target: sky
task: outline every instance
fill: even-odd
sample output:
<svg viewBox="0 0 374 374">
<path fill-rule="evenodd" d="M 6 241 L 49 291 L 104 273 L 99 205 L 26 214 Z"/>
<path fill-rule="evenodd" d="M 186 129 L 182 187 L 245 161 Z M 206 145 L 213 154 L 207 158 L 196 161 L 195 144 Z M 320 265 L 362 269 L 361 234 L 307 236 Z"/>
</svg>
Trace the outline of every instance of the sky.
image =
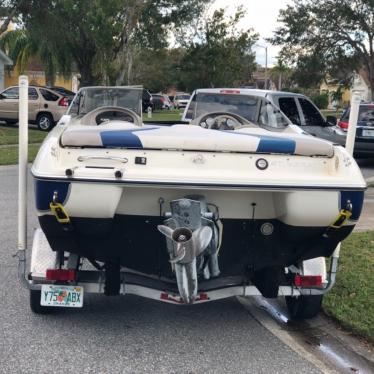
<svg viewBox="0 0 374 374">
<path fill-rule="evenodd" d="M 279 10 L 285 7 L 287 4 L 292 3 L 292 0 L 215 0 L 211 8 L 212 10 L 220 8 L 226 8 L 228 14 L 233 14 L 241 4 L 247 12 L 246 16 L 241 22 L 239 26 L 244 29 L 253 28 L 255 32 L 260 33 L 260 38 L 258 44 L 268 46 L 268 65 L 270 66 L 276 64 L 277 60 L 276 58 L 280 48 L 271 45 L 265 42 L 265 38 L 272 36 L 272 32 L 276 29 L 279 24 L 277 21 Z M 265 66 L 265 49 L 260 47 L 255 47 L 254 49 L 256 53 L 256 61 L 261 65 Z"/>
</svg>

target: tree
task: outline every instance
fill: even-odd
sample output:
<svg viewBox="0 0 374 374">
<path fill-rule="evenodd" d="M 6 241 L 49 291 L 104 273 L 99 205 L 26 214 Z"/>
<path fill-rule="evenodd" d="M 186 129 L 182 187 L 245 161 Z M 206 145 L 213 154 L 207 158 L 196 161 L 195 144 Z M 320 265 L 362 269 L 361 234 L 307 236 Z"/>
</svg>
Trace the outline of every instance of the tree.
<svg viewBox="0 0 374 374">
<path fill-rule="evenodd" d="M 338 109 L 339 109 L 342 103 L 343 94 L 343 90 L 341 85 L 339 85 L 336 91 L 329 92 L 334 105 L 337 113 L 338 113 Z"/>
<path fill-rule="evenodd" d="M 306 80 L 306 84 L 319 81 L 328 73 L 333 76 L 338 73 L 342 75 L 354 69 L 365 75 L 370 86 L 374 98 L 374 2 L 370 0 L 341 0 L 337 2 L 333 0 L 293 0 L 292 4 L 280 11 L 279 20 L 283 25 L 277 29 L 271 40 L 273 44 L 283 46 L 281 53 L 282 58 L 291 63 L 295 64 Z"/>
<path fill-rule="evenodd" d="M 0 26 L 0 36 L 7 31 L 10 24 L 15 21 L 19 21 L 19 16 L 22 11 L 26 11 L 28 8 L 27 0 L 2 0 L 0 3 L 0 18 L 2 22 Z"/>
<path fill-rule="evenodd" d="M 30 9 L 29 13 L 23 13 L 23 19 L 26 27 L 32 38 L 36 40 L 45 39 L 55 59 L 64 66 L 69 63 L 75 65 L 81 76 L 81 86 L 103 83 L 113 83 L 122 84 L 126 75 L 127 83 L 131 82 L 131 77 L 134 55 L 140 48 L 155 48 L 165 46 L 169 28 L 174 29 L 181 27 L 200 15 L 205 5 L 211 0 L 43 0 L 29 0 Z"/>
<path fill-rule="evenodd" d="M 225 13 L 223 9 L 215 11 L 211 18 L 207 19 L 200 27 L 198 31 L 196 41 L 192 42 L 190 46 L 186 46 L 186 53 L 179 66 L 176 67 L 180 73 L 180 81 L 178 85 L 190 91 L 198 87 L 212 87 L 240 85 L 247 82 L 252 72 L 255 68 L 255 57 L 251 49 L 258 37 L 251 29 L 244 31 L 239 31 L 237 28 L 238 22 L 243 18 L 244 13 L 241 7 L 233 17 L 226 17 Z"/>
<path fill-rule="evenodd" d="M 271 68 L 270 72 L 270 76 L 273 81 L 278 81 L 278 90 L 282 90 L 282 87 L 289 87 L 291 86 L 291 82 L 292 72 L 291 68 L 286 65 L 282 59 L 278 58 L 277 63 L 276 65 Z"/>
<path fill-rule="evenodd" d="M 185 50 L 182 48 L 175 48 L 171 49 L 167 48 L 162 48 L 158 49 L 143 49 L 134 55 L 133 82 L 137 84 L 141 84 L 146 88 L 152 92 L 164 92 L 171 87 L 178 87 L 179 83 L 179 68 L 181 59 L 185 56 Z"/>
<path fill-rule="evenodd" d="M 56 71 L 63 65 L 57 61 L 51 52 L 48 44 L 45 39 L 36 40 L 30 36 L 27 30 L 23 28 L 19 28 L 11 31 L 8 31 L 0 35 L 0 48 L 8 52 L 11 58 L 15 63 L 15 67 L 19 74 L 23 73 L 27 70 L 30 60 L 35 57 L 39 58 L 43 64 L 45 69 L 47 84 L 54 85 Z M 69 70 L 69 66 L 65 66 L 64 71 Z"/>
</svg>

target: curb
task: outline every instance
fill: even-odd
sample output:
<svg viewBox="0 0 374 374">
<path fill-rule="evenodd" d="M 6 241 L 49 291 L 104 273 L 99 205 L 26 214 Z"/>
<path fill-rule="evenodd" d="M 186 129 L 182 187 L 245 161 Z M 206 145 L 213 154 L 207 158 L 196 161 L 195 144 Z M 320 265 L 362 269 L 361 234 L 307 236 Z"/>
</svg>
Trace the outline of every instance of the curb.
<svg viewBox="0 0 374 374">
<path fill-rule="evenodd" d="M 370 177 L 366 179 L 366 184 L 367 182 L 368 187 L 374 187 L 374 177 Z"/>
<path fill-rule="evenodd" d="M 14 148 L 18 147 L 18 143 L 16 144 L 4 144 L 0 145 L 0 149 L 5 149 Z M 39 142 L 35 142 L 37 143 L 32 142 L 27 144 L 30 145 L 40 145 L 43 143 Z"/>
</svg>

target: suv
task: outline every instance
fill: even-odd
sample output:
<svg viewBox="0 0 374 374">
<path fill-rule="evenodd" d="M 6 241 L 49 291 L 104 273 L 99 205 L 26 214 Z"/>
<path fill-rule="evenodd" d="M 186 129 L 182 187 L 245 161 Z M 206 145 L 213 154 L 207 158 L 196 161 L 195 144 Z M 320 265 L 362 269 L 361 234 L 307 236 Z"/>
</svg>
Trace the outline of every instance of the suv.
<svg viewBox="0 0 374 374">
<path fill-rule="evenodd" d="M 153 102 L 153 107 L 155 110 L 158 109 L 166 109 L 170 110 L 172 106 L 172 104 L 169 99 L 168 96 L 161 94 L 152 94 Z"/>
<path fill-rule="evenodd" d="M 269 101 L 281 110 L 290 120 L 293 124 L 297 125 L 304 131 L 314 136 L 328 140 L 336 144 L 345 146 L 346 138 L 346 133 L 337 124 L 337 118 L 333 116 L 324 117 L 314 103 L 305 96 L 301 94 L 287 92 L 250 89 L 221 89 L 201 89 L 197 90 L 192 94 L 191 99 L 184 112 L 182 119 L 184 121 L 189 121 L 200 115 L 202 104 L 206 107 L 209 107 L 211 111 L 232 111 L 250 120 L 256 120 L 256 116 L 259 116 L 259 108 L 257 104 L 250 105 L 251 97 L 262 97 Z M 368 131 L 366 139 L 362 137 L 362 132 L 358 130 L 356 134 L 355 151 L 355 156 L 370 156 L 374 155 L 374 134 Z M 232 102 L 235 96 L 242 99 L 233 105 Z"/>
<path fill-rule="evenodd" d="M 51 90 L 56 92 L 66 97 L 68 100 L 69 106 L 70 104 L 74 98 L 76 93 L 67 89 L 63 87 L 57 86 L 52 86 L 50 87 L 46 87 L 49 88 Z"/>
<path fill-rule="evenodd" d="M 69 104 L 67 98 L 61 94 L 45 87 L 33 86 L 29 86 L 28 90 L 29 120 L 30 123 L 36 123 L 39 129 L 43 131 L 50 131 L 53 127 L 66 111 Z M 19 86 L 14 86 L 6 89 L 0 93 L 0 119 L 8 123 L 17 123 L 19 114 Z"/>
<path fill-rule="evenodd" d="M 374 103 L 367 103 L 361 102 L 359 108 L 357 127 L 357 131 L 360 131 L 363 137 L 374 137 Z M 349 123 L 350 107 L 345 109 L 337 125 L 344 131 L 348 131 Z"/>
<path fill-rule="evenodd" d="M 185 108 L 187 106 L 190 99 L 190 95 L 185 93 L 178 93 L 174 98 L 174 104 L 177 109 L 181 108 Z"/>
</svg>

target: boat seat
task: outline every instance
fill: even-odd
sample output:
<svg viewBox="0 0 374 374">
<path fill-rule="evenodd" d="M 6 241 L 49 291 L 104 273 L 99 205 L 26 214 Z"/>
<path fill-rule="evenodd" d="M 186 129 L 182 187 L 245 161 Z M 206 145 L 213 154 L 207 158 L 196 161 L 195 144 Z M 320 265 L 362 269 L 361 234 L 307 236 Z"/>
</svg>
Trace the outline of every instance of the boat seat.
<svg viewBox="0 0 374 374">
<path fill-rule="evenodd" d="M 168 127 L 164 126 L 144 125 L 140 127 L 133 124 L 119 121 L 112 121 L 99 126 L 77 125 L 68 127 L 61 136 L 61 146 L 66 147 L 92 147 L 146 149 L 173 149 L 194 150 L 218 152 L 229 152 L 291 154 L 306 156 L 319 156 L 332 157 L 334 153 L 333 143 L 307 135 L 287 132 L 275 132 L 260 128 L 244 128 L 236 130 L 226 131 L 205 129 L 199 126 L 187 125 L 175 125 Z"/>
</svg>

